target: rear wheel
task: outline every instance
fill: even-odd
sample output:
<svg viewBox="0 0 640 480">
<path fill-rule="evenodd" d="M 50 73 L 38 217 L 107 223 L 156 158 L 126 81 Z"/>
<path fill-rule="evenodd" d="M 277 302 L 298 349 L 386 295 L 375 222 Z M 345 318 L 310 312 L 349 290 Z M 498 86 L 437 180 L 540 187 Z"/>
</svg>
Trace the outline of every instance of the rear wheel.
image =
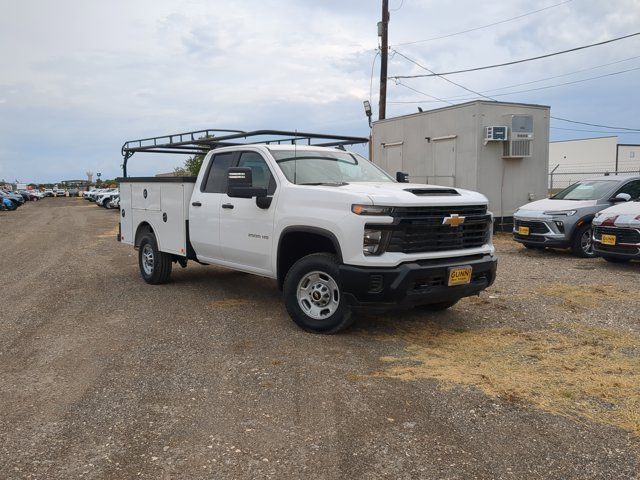
<svg viewBox="0 0 640 480">
<path fill-rule="evenodd" d="M 171 255 L 158 250 L 156 238 L 153 234 L 147 234 L 141 240 L 139 248 L 139 267 L 141 275 L 144 281 L 150 284 L 159 284 L 164 283 L 169 279 L 172 269 L 172 262 Z"/>
<path fill-rule="evenodd" d="M 578 228 L 574 235 L 574 238 L 572 244 L 572 251 L 576 256 L 584 258 L 592 258 L 596 256 L 593 248 L 592 233 L 592 228 L 591 224 L 585 224 Z"/>
<path fill-rule="evenodd" d="M 326 253 L 316 253 L 304 257 L 296 262 L 287 273 L 283 287 L 285 305 L 290 316 L 297 325 L 306 330 L 314 333 L 331 334 L 347 328 L 352 322 L 351 312 L 347 304 L 342 291 L 337 259 L 334 255 Z"/>
</svg>

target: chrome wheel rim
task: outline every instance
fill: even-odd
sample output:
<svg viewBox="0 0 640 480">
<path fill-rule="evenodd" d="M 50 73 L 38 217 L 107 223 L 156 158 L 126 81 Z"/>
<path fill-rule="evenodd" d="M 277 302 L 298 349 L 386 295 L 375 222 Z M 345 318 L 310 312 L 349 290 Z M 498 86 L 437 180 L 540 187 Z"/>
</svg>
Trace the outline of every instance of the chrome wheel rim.
<svg viewBox="0 0 640 480">
<path fill-rule="evenodd" d="M 583 233 L 581 240 L 581 247 L 584 253 L 588 255 L 593 255 L 593 250 L 592 231 L 590 228 Z"/>
<path fill-rule="evenodd" d="M 147 276 L 152 275 L 154 266 L 154 253 L 152 248 L 149 244 L 145 244 L 142 250 L 142 266 L 144 271 Z"/>
<path fill-rule="evenodd" d="M 322 320 L 328 318 L 335 313 L 339 305 L 340 299 L 340 293 L 337 283 L 331 276 L 324 272 L 318 271 L 314 271 L 307 274 L 300 280 L 297 290 L 297 298 L 299 306 L 306 315 L 316 320 Z"/>
</svg>

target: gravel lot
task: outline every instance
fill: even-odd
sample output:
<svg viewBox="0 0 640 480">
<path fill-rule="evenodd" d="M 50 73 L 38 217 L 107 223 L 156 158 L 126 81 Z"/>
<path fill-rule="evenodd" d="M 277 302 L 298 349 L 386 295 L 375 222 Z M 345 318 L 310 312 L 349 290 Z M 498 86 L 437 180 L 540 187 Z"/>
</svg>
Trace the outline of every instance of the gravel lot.
<svg viewBox="0 0 640 480">
<path fill-rule="evenodd" d="M 116 242 L 117 212 L 100 209 L 82 199 L 50 198 L 0 216 L 0 479 L 47 478 L 432 478 L 455 479 L 492 478 L 638 478 L 640 426 L 640 331 L 639 264 L 613 265 L 600 260 L 578 260 L 563 252 L 529 252 L 503 235 L 497 239 L 499 270 L 497 283 L 480 297 L 466 299 L 446 313 L 427 315 L 412 311 L 376 316 L 360 316 L 351 331 L 331 337 L 303 333 L 289 320 L 273 281 L 211 267 L 175 268 L 171 284 L 148 287 L 139 277 L 135 250 Z"/>
</svg>

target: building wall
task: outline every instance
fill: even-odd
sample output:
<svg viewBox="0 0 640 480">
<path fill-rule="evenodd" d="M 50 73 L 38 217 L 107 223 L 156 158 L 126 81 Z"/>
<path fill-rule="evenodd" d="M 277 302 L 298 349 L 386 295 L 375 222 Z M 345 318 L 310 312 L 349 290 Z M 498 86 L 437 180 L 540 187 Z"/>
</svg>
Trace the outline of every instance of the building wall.
<svg viewBox="0 0 640 480">
<path fill-rule="evenodd" d="M 549 146 L 549 169 L 550 171 L 557 167 L 556 172 L 594 172 L 615 171 L 615 165 L 616 149 L 618 140 L 616 136 L 608 137 L 563 141 L 551 142 Z"/>
<path fill-rule="evenodd" d="M 623 171 L 640 171 L 640 145 L 632 145 L 620 144 L 618 147 L 618 170 Z"/>
<path fill-rule="evenodd" d="M 549 132 L 549 107 L 479 101 L 375 122 L 373 126 L 373 161 L 394 176 L 397 170 L 409 172 L 411 182 L 450 186 L 480 191 L 489 198 L 490 208 L 496 216 L 512 216 L 513 212 L 532 198 L 539 199 L 547 196 L 547 185 Z M 503 159 L 503 142 L 490 142 L 484 145 L 484 126 L 510 125 L 510 116 L 516 114 L 532 115 L 534 119 L 534 137 L 531 157 L 522 159 Z"/>
</svg>

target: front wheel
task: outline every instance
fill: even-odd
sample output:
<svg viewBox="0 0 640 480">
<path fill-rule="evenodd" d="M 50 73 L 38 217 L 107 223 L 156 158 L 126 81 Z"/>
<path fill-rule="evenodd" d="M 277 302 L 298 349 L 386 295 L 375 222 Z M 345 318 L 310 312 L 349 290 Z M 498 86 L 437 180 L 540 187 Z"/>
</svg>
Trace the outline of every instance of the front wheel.
<svg viewBox="0 0 640 480">
<path fill-rule="evenodd" d="M 164 283 L 169 279 L 172 269 L 172 262 L 171 255 L 158 250 L 156 238 L 153 234 L 147 234 L 141 240 L 139 248 L 139 267 L 141 275 L 144 281 L 150 284 L 159 284 Z"/>
<path fill-rule="evenodd" d="M 572 246 L 572 252 L 577 256 L 583 258 L 592 258 L 596 256 L 593 246 L 592 233 L 593 235 L 591 224 L 585 224 L 578 228 L 578 229 L 574 235 Z"/>
<path fill-rule="evenodd" d="M 296 262 L 287 273 L 283 287 L 285 306 L 293 321 L 304 330 L 315 333 L 332 334 L 347 328 L 352 322 L 351 312 L 343 294 L 337 259 L 334 255 L 326 253 L 316 253 L 304 257 Z"/>
</svg>

